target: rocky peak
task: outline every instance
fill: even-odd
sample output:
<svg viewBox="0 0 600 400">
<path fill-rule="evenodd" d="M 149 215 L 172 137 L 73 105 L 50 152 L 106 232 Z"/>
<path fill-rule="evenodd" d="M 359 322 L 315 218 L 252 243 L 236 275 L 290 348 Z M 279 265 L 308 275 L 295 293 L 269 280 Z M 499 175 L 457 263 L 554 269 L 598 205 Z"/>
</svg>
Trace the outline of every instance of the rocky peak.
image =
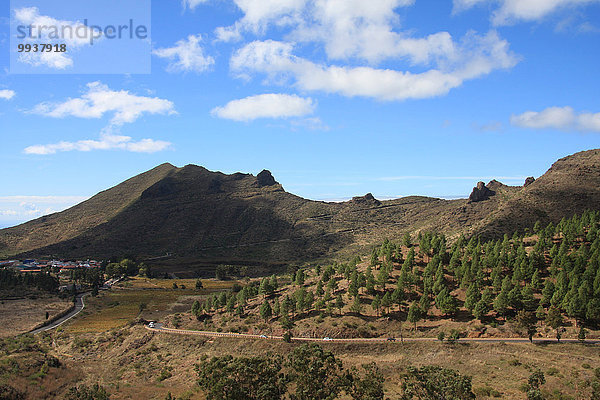
<svg viewBox="0 0 600 400">
<path fill-rule="evenodd" d="M 469 202 L 476 202 L 486 200 L 491 196 L 496 195 L 495 191 L 489 189 L 484 183 L 483 181 L 478 182 L 476 187 L 474 187 L 472 192 L 469 197 Z"/>
<path fill-rule="evenodd" d="M 528 186 L 535 181 L 535 178 L 533 177 L 527 177 L 524 183 L 523 187 L 527 187 Z"/>
<path fill-rule="evenodd" d="M 352 198 L 352 202 L 355 203 L 366 205 L 378 205 L 382 204 L 371 194 L 373 193 L 367 193 L 366 195 L 362 196 L 357 196 Z"/>
<path fill-rule="evenodd" d="M 258 187 L 272 186 L 277 184 L 277 182 L 272 175 L 270 171 L 265 169 L 258 174 L 256 178 L 258 182 L 256 182 Z"/>
</svg>

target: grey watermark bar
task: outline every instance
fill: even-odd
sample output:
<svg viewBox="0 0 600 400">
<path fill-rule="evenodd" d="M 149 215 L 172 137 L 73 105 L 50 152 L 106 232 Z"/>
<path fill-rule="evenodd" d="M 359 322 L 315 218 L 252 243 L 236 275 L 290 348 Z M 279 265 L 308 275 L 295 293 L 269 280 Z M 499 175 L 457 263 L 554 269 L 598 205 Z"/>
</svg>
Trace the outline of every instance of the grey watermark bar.
<svg viewBox="0 0 600 400">
<path fill-rule="evenodd" d="M 11 0 L 10 37 L 10 73 L 17 74 L 125 74 L 147 74 L 151 72 L 151 0 L 93 0 L 89 1 L 71 0 Z"/>
</svg>

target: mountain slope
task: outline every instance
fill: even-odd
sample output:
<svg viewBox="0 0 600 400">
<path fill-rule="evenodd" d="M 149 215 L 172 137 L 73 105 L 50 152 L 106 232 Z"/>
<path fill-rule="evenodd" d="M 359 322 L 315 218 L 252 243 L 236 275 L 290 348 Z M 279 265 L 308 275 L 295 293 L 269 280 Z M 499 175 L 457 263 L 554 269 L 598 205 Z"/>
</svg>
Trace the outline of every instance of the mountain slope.
<svg viewBox="0 0 600 400">
<path fill-rule="evenodd" d="M 190 267 L 220 263 L 255 265 L 276 263 L 307 262 L 336 255 L 349 256 L 366 251 L 374 244 L 386 238 L 399 239 L 405 232 L 428 231 L 443 232 L 451 238 L 461 234 L 480 234 L 488 237 L 497 236 L 533 225 L 536 220 L 557 222 L 563 217 L 569 217 L 586 209 L 600 209 L 600 149 L 574 154 L 558 161 L 542 177 L 524 187 L 510 187 L 494 181 L 474 189 L 471 199 L 447 200 L 415 196 L 387 201 L 378 201 L 369 194 L 343 203 L 330 203 L 307 200 L 286 192 L 266 170 L 256 176 L 239 173 L 228 175 L 192 165 L 179 168 L 164 164 L 102 193 L 68 210 L 0 231 L 0 245 L 5 255 L 77 257 L 107 257 L 129 255 L 147 259 L 171 254 L 170 262 Z"/>
<path fill-rule="evenodd" d="M 111 219 L 140 196 L 141 192 L 178 169 L 170 164 L 165 163 L 132 178 L 112 188 L 99 193 L 91 198 L 65 211 L 45 216 L 11 228 L 0 230 L 0 255 L 10 255 L 21 252 L 28 251 L 73 238 L 94 227 Z"/>
<path fill-rule="evenodd" d="M 490 221 L 476 231 L 490 238 L 512 230 L 530 227 L 538 220 L 545 224 L 552 222 L 556 223 L 564 217 L 570 217 L 587 209 L 600 210 L 600 150 L 596 149 L 574 154 L 556 161 L 546 173 L 507 201 L 495 211 Z"/>
</svg>

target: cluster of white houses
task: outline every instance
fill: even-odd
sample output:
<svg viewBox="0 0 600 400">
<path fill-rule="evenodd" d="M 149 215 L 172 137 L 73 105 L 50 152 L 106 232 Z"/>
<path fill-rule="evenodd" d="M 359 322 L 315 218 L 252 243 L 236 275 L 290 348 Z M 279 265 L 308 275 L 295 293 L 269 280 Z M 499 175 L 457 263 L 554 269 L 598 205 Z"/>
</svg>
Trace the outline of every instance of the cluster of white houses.
<svg viewBox="0 0 600 400">
<path fill-rule="evenodd" d="M 40 272 L 44 269 L 49 267 L 60 273 L 65 273 L 76 269 L 85 268 L 97 268 L 101 266 L 101 262 L 95 260 L 77 261 L 47 260 L 25 259 L 27 260 L 10 260 L 0 261 L 0 268 L 12 268 L 24 272 Z"/>
</svg>

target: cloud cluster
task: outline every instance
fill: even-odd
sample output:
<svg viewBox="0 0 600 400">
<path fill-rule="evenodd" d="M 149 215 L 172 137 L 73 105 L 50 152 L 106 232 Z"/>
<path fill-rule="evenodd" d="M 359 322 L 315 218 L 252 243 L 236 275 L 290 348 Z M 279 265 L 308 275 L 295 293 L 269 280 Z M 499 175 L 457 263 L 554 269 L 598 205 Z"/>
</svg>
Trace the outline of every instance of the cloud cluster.
<svg viewBox="0 0 600 400">
<path fill-rule="evenodd" d="M 137 96 L 124 90 L 114 91 L 107 86 L 99 82 L 92 82 L 87 84 L 87 92 L 80 97 L 71 99 L 58 103 L 40 103 L 30 112 L 54 118 L 63 118 L 69 116 L 73 116 L 81 118 L 100 118 L 107 113 L 112 113 L 111 125 L 118 126 L 128 123 L 132 123 L 144 114 L 175 114 L 174 105 L 171 101 L 155 97 Z"/>
<path fill-rule="evenodd" d="M 236 52 L 230 62 L 231 69 L 238 74 L 247 76 L 251 73 L 264 73 L 274 81 L 280 82 L 288 77 L 301 90 L 335 93 L 349 97 L 360 96 L 383 100 L 398 100 L 427 98 L 447 94 L 450 90 L 459 86 L 465 81 L 488 74 L 496 69 L 509 68 L 516 64 L 518 58 L 511 53 L 507 42 L 500 39 L 494 31 L 484 36 L 480 36 L 470 33 L 464 38 L 465 46 L 456 50 L 461 55 L 446 60 L 436 68 L 417 73 L 387 69 L 380 69 L 367 66 L 355 67 L 319 64 L 306 59 L 293 55 L 294 46 L 290 43 L 269 40 L 251 42 Z"/>
<path fill-rule="evenodd" d="M 412 5 L 415 0 L 380 0 L 367 2 L 363 0 L 233 0 L 244 16 L 233 25 L 228 27 L 221 27 L 216 30 L 217 37 L 222 40 L 239 40 L 246 31 L 258 35 L 264 34 L 271 26 L 288 28 L 287 40 L 302 43 L 317 43 L 323 46 L 328 57 L 333 60 L 346 60 L 354 57 L 373 64 L 391 58 L 405 58 L 414 64 L 422 63 L 427 64 L 437 59 L 451 56 L 455 49 L 451 36 L 446 32 L 440 32 L 421 38 L 415 38 L 406 32 L 398 32 L 394 30 L 400 24 L 395 9 Z"/>
<path fill-rule="evenodd" d="M 169 72 L 204 72 L 214 64 L 214 59 L 210 56 L 205 55 L 203 49 L 200 45 L 202 39 L 201 35 L 190 35 L 187 39 L 183 39 L 176 42 L 175 46 L 168 48 L 163 48 L 152 51 L 156 56 L 170 60 L 166 70 Z"/>
<path fill-rule="evenodd" d="M 100 134 L 100 140 L 88 139 L 74 142 L 64 141 L 52 144 L 30 146 L 24 149 L 25 154 L 44 155 L 54 154 L 58 152 L 79 151 L 87 152 L 97 150 L 121 150 L 139 153 L 152 153 L 164 150 L 170 147 L 171 143 L 165 141 L 149 139 L 142 139 L 139 141 L 135 141 L 129 136 L 106 134 Z"/>
<path fill-rule="evenodd" d="M 55 118 L 62 118 L 70 116 L 82 118 L 100 118 L 107 114 L 113 114 L 109 124 L 102 132 L 99 140 L 89 139 L 74 142 L 64 141 L 52 144 L 36 145 L 28 147 L 23 151 L 27 154 L 45 155 L 69 151 L 116 150 L 114 149 L 143 153 L 152 153 L 163 150 L 172 144 L 163 140 L 143 139 L 135 142 L 131 137 L 117 134 L 119 127 L 126 123 L 132 123 L 145 114 L 175 114 L 174 105 L 171 101 L 159 98 L 134 95 L 125 90 L 113 91 L 108 86 L 98 82 L 87 83 L 87 92 L 78 98 L 74 98 L 58 103 L 40 103 L 30 112 L 37 114 Z"/>
<path fill-rule="evenodd" d="M 510 120 L 513 125 L 525 128 L 536 129 L 552 129 L 570 132 L 576 131 L 583 132 L 595 132 L 600 133 L 600 113 L 576 113 L 573 108 L 567 106 L 565 107 L 549 107 L 539 112 L 533 111 L 528 111 L 519 115 L 513 115 Z"/>
<path fill-rule="evenodd" d="M 492 22 L 496 25 L 506 25 L 521 21 L 535 21 L 540 20 L 553 13 L 561 9 L 573 8 L 600 1 L 600 0 L 454 0 L 454 12 L 460 12 L 480 4 L 493 4 L 497 6 L 492 16 Z"/>
<path fill-rule="evenodd" d="M 9 100 L 13 98 L 16 94 L 13 90 L 3 89 L 4 90 L 0 90 L 0 99 Z"/>
<path fill-rule="evenodd" d="M 217 107 L 212 110 L 211 114 L 220 118 L 229 119 L 237 121 L 248 121 L 260 118 L 279 118 L 300 117 L 310 114 L 314 111 L 315 105 L 314 101 L 310 98 L 303 98 L 295 95 L 277 94 L 262 94 L 231 101 L 222 107 Z"/>
<path fill-rule="evenodd" d="M 414 0 L 292 0 L 233 0 L 244 15 L 231 26 L 218 28 L 215 32 L 221 40 L 240 40 L 246 35 L 263 36 L 273 29 L 283 33 L 283 39 L 277 41 L 261 38 L 245 44 L 235 52 L 230 61 L 230 69 L 239 77 L 250 78 L 256 74 L 265 74 L 269 83 L 291 83 L 301 90 L 340 94 L 347 97 L 361 96 L 385 101 L 428 98 L 447 94 L 451 89 L 461 86 L 465 81 L 481 77 L 495 70 L 511 68 L 518 62 L 518 57 L 510 51 L 508 42 L 500 38 L 496 31 L 491 31 L 483 35 L 468 31 L 459 41 L 447 32 L 439 32 L 417 38 L 410 32 L 402 29 L 397 9 L 414 4 Z M 301 56 L 306 47 L 323 49 L 326 61 Z M 398 66 L 404 63 L 407 67 L 379 68 L 380 63 L 394 61 Z"/>
</svg>

